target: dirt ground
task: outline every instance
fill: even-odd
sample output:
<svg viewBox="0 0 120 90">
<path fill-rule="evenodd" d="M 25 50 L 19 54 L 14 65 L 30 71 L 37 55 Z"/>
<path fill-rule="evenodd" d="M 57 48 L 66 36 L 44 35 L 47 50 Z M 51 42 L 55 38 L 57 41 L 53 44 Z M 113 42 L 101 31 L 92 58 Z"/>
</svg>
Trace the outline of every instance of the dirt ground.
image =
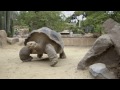
<svg viewBox="0 0 120 90">
<path fill-rule="evenodd" d="M 65 52 L 67 56 L 67 59 L 59 59 L 59 61 L 56 67 L 52 67 L 49 65 L 50 63 L 48 59 L 44 59 L 40 60 L 35 54 L 33 55 L 34 54 L 30 55 L 33 56 L 34 60 L 33 58 L 32 62 L 22 62 L 19 57 L 19 53 L 20 49 L 24 46 L 20 46 L 16 44 L 14 45 L 9 45 L 3 48 L 0 48 L 0 79 L 92 79 L 92 78 L 87 70 L 81 71 L 83 70 L 77 70 L 77 65 L 82 58 L 87 52 L 90 48 L 91 47 L 81 47 L 69 46 L 65 46 Z M 44 54 L 43 57 L 44 58 L 46 58 L 48 56 Z"/>
</svg>

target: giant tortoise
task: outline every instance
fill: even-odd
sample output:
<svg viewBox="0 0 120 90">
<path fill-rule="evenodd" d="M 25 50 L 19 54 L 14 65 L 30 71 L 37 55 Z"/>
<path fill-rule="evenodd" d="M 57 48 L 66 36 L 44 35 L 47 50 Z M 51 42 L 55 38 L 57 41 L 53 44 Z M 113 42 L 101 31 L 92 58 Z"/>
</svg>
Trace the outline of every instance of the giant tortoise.
<svg viewBox="0 0 120 90">
<path fill-rule="evenodd" d="M 35 30 L 32 31 L 25 40 L 24 43 L 25 47 L 22 48 L 19 53 L 20 58 L 23 62 L 30 61 L 32 60 L 32 56 L 31 58 L 30 54 L 37 54 L 37 57 L 40 58 L 44 55 L 42 54 L 47 54 L 49 59 L 51 62 L 51 64 L 49 65 L 54 66 L 56 65 L 58 61 L 58 57 L 57 54 L 59 54 L 59 58 L 63 59 L 67 57 L 66 56 L 64 50 L 64 46 L 63 42 L 61 38 L 61 35 L 55 31 L 50 29 L 51 28 L 43 27 L 42 28 Z"/>
</svg>

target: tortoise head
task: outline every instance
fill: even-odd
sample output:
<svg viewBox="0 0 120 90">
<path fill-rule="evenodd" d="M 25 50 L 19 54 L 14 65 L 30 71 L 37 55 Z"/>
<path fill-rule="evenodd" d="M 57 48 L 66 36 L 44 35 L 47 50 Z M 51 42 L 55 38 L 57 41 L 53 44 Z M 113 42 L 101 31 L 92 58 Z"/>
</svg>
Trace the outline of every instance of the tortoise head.
<svg viewBox="0 0 120 90">
<path fill-rule="evenodd" d="M 25 45 L 29 47 L 27 48 L 34 49 L 37 47 L 37 43 L 34 41 L 31 41 L 27 42 L 27 45 Z"/>
</svg>

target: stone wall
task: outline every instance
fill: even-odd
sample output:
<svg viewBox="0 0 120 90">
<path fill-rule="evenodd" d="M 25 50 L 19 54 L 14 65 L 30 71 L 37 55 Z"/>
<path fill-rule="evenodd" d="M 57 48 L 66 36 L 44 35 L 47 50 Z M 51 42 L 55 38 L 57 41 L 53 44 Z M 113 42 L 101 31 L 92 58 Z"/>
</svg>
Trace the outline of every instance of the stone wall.
<svg viewBox="0 0 120 90">
<path fill-rule="evenodd" d="M 71 37 L 65 37 L 67 38 L 62 38 L 65 46 L 89 46 L 93 45 L 93 44 L 97 38 L 83 38 L 77 37 L 73 37 L 69 38 Z"/>
</svg>

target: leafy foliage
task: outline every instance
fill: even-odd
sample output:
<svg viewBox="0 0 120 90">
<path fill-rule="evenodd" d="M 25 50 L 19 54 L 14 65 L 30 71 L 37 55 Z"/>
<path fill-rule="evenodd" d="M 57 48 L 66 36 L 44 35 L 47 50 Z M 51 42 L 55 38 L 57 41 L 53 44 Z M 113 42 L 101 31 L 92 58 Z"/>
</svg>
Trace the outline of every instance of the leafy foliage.
<svg viewBox="0 0 120 90">
<path fill-rule="evenodd" d="M 102 34 L 103 33 L 103 29 L 102 26 L 103 22 L 109 18 L 112 18 L 117 21 L 120 21 L 119 14 L 120 16 L 120 13 L 116 12 L 113 13 L 115 14 L 109 14 L 104 11 L 85 11 L 86 15 L 87 15 L 87 19 L 86 20 L 81 22 L 81 26 L 82 28 L 85 27 L 89 26 L 93 27 L 93 33 L 97 33 Z"/>
<path fill-rule="evenodd" d="M 59 31 L 63 30 L 65 26 L 65 22 L 61 19 L 60 15 L 60 11 L 40 11 L 34 12 L 36 11 L 30 11 L 26 12 L 24 11 L 23 13 L 22 11 L 18 17 L 18 19 L 16 23 L 18 25 L 25 25 L 29 26 L 30 30 L 34 30 L 42 27 L 48 27 L 54 30 Z"/>
<path fill-rule="evenodd" d="M 76 11 L 75 10 L 74 15 L 79 16 L 80 15 L 84 15 L 84 17 L 88 18 L 84 21 L 81 21 L 81 26 L 79 29 L 78 25 L 79 27 L 79 21 L 76 25 L 76 27 L 72 26 L 71 25 L 73 32 L 78 33 L 82 33 L 80 32 L 81 30 L 83 34 L 83 31 L 85 34 L 85 28 L 88 27 L 92 27 L 93 28 L 92 33 L 97 33 L 101 34 L 104 33 L 103 30 L 102 26 L 103 22 L 109 18 L 111 18 L 120 23 L 120 11 L 113 11 L 113 13 L 109 14 L 107 13 L 110 11 Z M 72 16 L 69 17 L 65 20 L 68 22 L 70 22 L 70 21 L 72 17 Z M 88 31 L 91 32 L 91 30 Z"/>
<path fill-rule="evenodd" d="M 83 21 L 81 26 L 84 27 L 88 26 L 92 26 L 94 28 L 94 32 L 101 33 L 102 31 L 101 32 L 102 28 L 102 25 L 105 20 L 109 18 L 107 14 L 101 11 L 96 11 L 98 12 L 92 12 L 89 14 L 90 15 L 86 17 L 88 18 L 84 21 Z"/>
</svg>

